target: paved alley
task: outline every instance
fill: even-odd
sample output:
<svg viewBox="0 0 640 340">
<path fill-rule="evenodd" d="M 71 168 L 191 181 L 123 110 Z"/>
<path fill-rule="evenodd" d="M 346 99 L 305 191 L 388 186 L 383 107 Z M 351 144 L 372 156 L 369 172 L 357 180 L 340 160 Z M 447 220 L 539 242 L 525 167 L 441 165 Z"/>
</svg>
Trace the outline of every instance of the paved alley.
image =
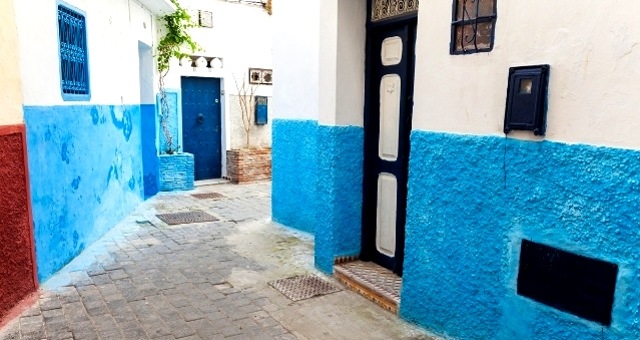
<svg viewBox="0 0 640 340">
<path fill-rule="evenodd" d="M 163 193 L 145 202 L 117 226 L 42 286 L 38 302 L 0 332 L 0 339 L 246 339 L 429 339 L 421 331 L 316 271 L 313 267 L 312 239 L 308 236 L 285 228 L 270 222 L 270 183 L 245 185 L 220 184 L 200 187 L 189 193 Z M 272 281 L 305 274 L 315 274 L 339 288 L 338 292 L 294 302 L 267 284 Z M 218 221 L 170 226 L 156 216 L 161 214 L 200 211 L 212 216 Z"/>
</svg>

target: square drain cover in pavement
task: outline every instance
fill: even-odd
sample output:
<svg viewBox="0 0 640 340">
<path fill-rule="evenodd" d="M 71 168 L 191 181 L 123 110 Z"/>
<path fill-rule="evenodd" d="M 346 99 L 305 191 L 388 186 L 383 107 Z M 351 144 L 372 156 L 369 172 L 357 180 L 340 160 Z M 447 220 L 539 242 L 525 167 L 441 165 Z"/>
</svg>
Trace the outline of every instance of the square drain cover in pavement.
<svg viewBox="0 0 640 340">
<path fill-rule="evenodd" d="M 175 225 L 197 223 L 219 221 L 216 217 L 201 211 L 192 211 L 188 212 L 183 212 L 177 213 L 163 214 L 155 215 L 162 221 L 169 225 Z"/>
<path fill-rule="evenodd" d="M 209 192 L 211 193 L 206 193 L 192 194 L 191 196 L 198 199 L 213 199 L 215 200 L 227 198 L 225 196 L 219 193 L 215 192 Z"/>
<path fill-rule="evenodd" d="M 269 283 L 270 286 L 277 290 L 288 298 L 293 301 L 298 301 L 308 299 L 313 297 L 337 292 L 341 290 L 341 289 L 313 275 L 302 275 L 270 282 Z"/>
</svg>

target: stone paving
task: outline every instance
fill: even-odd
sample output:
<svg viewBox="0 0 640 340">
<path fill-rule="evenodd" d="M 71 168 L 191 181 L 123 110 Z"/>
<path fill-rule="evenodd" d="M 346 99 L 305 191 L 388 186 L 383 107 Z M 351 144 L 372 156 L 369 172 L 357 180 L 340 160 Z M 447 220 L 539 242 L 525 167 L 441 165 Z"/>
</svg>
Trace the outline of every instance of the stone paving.
<svg viewBox="0 0 640 340">
<path fill-rule="evenodd" d="M 270 183 L 245 185 L 220 184 L 200 187 L 189 193 L 162 193 L 144 203 L 117 226 L 44 284 L 36 304 L 0 331 L 0 339 L 364 339 L 430 339 L 423 332 L 356 294 L 343 288 L 330 278 L 323 277 L 341 288 L 339 292 L 296 302 L 291 301 L 269 286 L 268 282 L 297 275 L 312 273 L 322 277 L 313 267 L 312 239 L 307 235 L 276 225 L 270 221 Z M 214 222 L 169 226 L 157 218 L 156 214 L 193 211 L 199 209 L 220 219 Z M 196 199 L 189 194 L 218 192 L 225 197 L 213 199 Z"/>
</svg>

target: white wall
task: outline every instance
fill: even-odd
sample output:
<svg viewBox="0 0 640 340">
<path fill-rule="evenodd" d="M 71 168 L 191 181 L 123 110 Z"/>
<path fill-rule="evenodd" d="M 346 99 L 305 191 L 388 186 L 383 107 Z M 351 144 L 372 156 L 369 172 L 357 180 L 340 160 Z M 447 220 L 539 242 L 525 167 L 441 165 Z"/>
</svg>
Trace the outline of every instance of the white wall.
<svg viewBox="0 0 640 340">
<path fill-rule="evenodd" d="M 22 98 L 22 86 L 20 76 L 17 31 L 13 5 L 13 1 L 1 1 L 0 6 L 0 54 L 2 57 L 0 64 L 0 125 L 4 125 L 19 124 L 23 123 Z"/>
<path fill-rule="evenodd" d="M 551 64 L 547 134 L 544 139 L 634 148 L 640 148 L 640 84 L 640 27 L 637 23 L 637 17 L 640 12 L 640 3 L 633 0 L 623 0 L 612 2 L 594 1 L 580 2 L 542 0 L 524 4 L 517 1 L 498 1 L 495 46 L 493 52 L 450 56 L 451 1 L 431 1 L 423 3 L 419 12 L 414 119 L 413 129 L 496 135 L 502 135 L 509 66 Z M 532 138 L 528 133 L 516 133 L 517 138 Z"/>
<path fill-rule="evenodd" d="M 264 68 L 269 69 L 273 67 L 272 44 L 272 17 L 261 7 L 237 4 L 214 0 L 180 0 L 181 6 L 194 14 L 194 21 L 198 10 L 209 11 L 213 14 L 213 28 L 194 28 L 190 30 L 191 37 L 200 45 L 201 50 L 191 54 L 208 57 L 218 57 L 223 59 L 223 68 L 212 73 L 207 70 L 203 73 L 197 70 L 182 68 L 172 70 L 166 79 L 167 87 L 180 88 L 180 77 L 185 75 L 226 78 L 225 93 L 232 94 L 237 94 L 234 78 L 241 84 L 243 78 L 248 77 L 248 68 Z M 258 89 L 257 95 L 272 96 L 272 87 L 268 85 L 261 85 Z"/>
<path fill-rule="evenodd" d="M 338 37 L 336 47 L 337 56 L 336 121 L 336 125 L 354 125 L 363 126 L 364 102 L 365 71 L 367 6 L 366 0 L 340 0 L 338 4 Z"/>
<path fill-rule="evenodd" d="M 154 22 L 151 14 L 133 0 L 68 0 L 66 3 L 86 13 L 87 30 L 88 60 L 90 68 L 91 101 L 62 101 L 60 86 L 56 0 L 40 0 L 22 1 L 14 0 L 18 28 L 24 101 L 24 105 L 119 104 L 140 104 L 138 68 L 138 40 L 151 44 L 154 38 Z"/>
<path fill-rule="evenodd" d="M 320 36 L 319 85 L 320 96 L 319 123 L 327 125 L 363 125 L 364 99 L 364 81 L 366 37 L 366 0 L 323 0 L 320 6 L 320 20 L 321 24 Z"/>
<path fill-rule="evenodd" d="M 276 118 L 317 120 L 319 115 L 320 96 L 319 85 L 319 61 L 320 18 L 319 13 L 321 0 L 277 0 L 273 4 L 274 32 L 273 48 L 274 52 L 274 80 L 273 117 Z M 322 24 L 323 30 L 333 27 L 326 22 Z"/>
</svg>

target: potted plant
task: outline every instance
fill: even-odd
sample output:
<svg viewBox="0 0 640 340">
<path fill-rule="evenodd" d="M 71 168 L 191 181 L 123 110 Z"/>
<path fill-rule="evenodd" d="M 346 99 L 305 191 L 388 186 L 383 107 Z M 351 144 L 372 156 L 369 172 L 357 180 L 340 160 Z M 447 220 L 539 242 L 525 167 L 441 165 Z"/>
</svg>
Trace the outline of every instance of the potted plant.
<svg viewBox="0 0 640 340">
<path fill-rule="evenodd" d="M 176 6 L 176 11 L 161 18 L 164 25 L 164 34 L 158 44 L 156 52 L 157 69 L 159 74 L 158 83 L 159 87 L 160 125 L 164 142 L 160 149 L 159 163 L 160 190 L 164 191 L 193 189 L 194 183 L 194 160 L 192 154 L 179 152 L 179 146 L 176 141 L 177 137 L 173 135 L 170 126 L 172 117 L 171 110 L 165 87 L 165 78 L 169 71 L 172 60 L 180 60 L 190 55 L 183 52 L 185 49 L 192 53 L 199 49 L 198 45 L 189 34 L 189 29 L 195 26 L 186 10 L 182 8 L 177 0 L 170 0 Z"/>
<path fill-rule="evenodd" d="M 234 76 L 236 88 L 238 92 L 238 98 L 244 135 L 244 142 L 243 147 L 232 149 L 227 151 L 227 176 L 233 183 L 251 182 L 261 180 L 266 180 L 271 178 L 271 148 L 256 147 L 252 145 L 251 135 L 255 128 L 254 123 L 254 116 L 256 104 L 255 92 L 259 86 L 248 84 L 245 77 L 240 84 Z"/>
</svg>

